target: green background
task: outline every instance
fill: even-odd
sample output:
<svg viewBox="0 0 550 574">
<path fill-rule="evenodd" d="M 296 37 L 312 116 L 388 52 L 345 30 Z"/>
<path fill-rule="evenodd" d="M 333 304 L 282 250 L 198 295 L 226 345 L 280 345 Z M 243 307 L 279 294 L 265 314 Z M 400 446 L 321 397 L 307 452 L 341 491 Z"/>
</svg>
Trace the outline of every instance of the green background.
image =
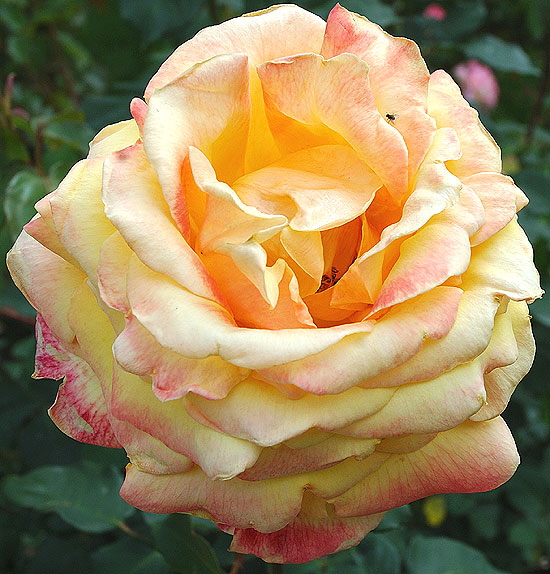
<svg viewBox="0 0 550 574">
<path fill-rule="evenodd" d="M 250 556 L 240 565 L 227 550 L 230 538 L 205 521 L 181 515 L 152 515 L 135 510 L 118 497 L 125 460 L 124 452 L 77 443 L 57 430 L 45 412 L 55 398 L 57 382 L 29 379 L 33 368 L 33 312 L 1 268 L 0 289 L 0 573 L 228 573 L 255 574 L 284 571 L 289 574 L 369 573 L 382 574 L 534 573 L 550 571 L 550 348 L 550 296 L 532 305 L 538 352 L 534 367 L 514 395 L 504 415 L 517 440 L 523 462 L 513 479 L 496 491 L 481 494 L 435 496 L 389 512 L 379 528 L 355 548 L 338 555 L 299 566 L 272 567 Z M 132 97 L 140 96 L 149 78 L 171 51 L 205 26 L 269 5 L 258 0 L 215 0 L 190 2 L 183 0 L 100 0 L 81 2 L 70 0 L 0 0 L 0 247 L 5 254 L 24 223 L 34 215 L 33 203 L 55 187 L 71 166 L 86 154 L 88 142 L 101 127 L 129 117 L 128 104 Z M 480 110 L 484 122 L 503 150 L 504 168 L 532 200 L 519 217 L 533 244 L 543 286 L 549 284 L 550 256 L 550 4 L 548 0 L 466 0 L 443 2 L 448 18 L 440 22 L 422 17 L 427 1 L 344 0 L 341 4 L 372 19 L 393 34 L 411 37 L 419 43 L 430 70 L 451 68 L 469 58 L 476 58 L 494 68 L 501 89 L 500 102 L 493 111 Z M 309 1 L 300 4 L 325 18 L 333 3 Z"/>
</svg>

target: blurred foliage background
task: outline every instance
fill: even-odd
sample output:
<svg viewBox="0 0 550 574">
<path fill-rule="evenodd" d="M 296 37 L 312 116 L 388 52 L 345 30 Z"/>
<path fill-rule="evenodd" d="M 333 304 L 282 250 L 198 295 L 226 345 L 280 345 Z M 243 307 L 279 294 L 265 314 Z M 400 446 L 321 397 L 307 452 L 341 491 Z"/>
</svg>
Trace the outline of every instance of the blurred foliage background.
<svg viewBox="0 0 550 574">
<path fill-rule="evenodd" d="M 484 494 L 435 496 L 389 512 L 380 527 L 356 548 L 328 558 L 302 565 L 270 566 L 253 557 L 239 558 L 227 551 L 230 538 L 205 521 L 181 515 L 152 515 L 132 509 L 117 496 L 126 459 L 123 452 L 76 443 L 58 431 L 45 413 L 56 395 L 57 384 L 51 381 L 32 381 L 34 342 L 33 311 L 12 284 L 5 268 L 1 267 L 0 288 L 0 573 L 206 573 L 257 574 L 282 571 L 288 574 L 373 573 L 379 574 L 522 573 L 550 572 L 550 338 L 550 296 L 532 305 L 538 353 L 534 368 L 516 392 L 504 416 L 516 437 L 523 462 L 513 479 L 495 491 Z M 203 27 L 269 5 L 261 0 L 0 0 L 0 248 L 5 255 L 21 228 L 34 214 L 33 203 L 56 186 L 72 165 L 87 153 L 87 143 L 102 126 L 128 118 L 130 98 L 141 95 L 148 80 L 169 53 Z M 425 0 L 342 0 L 345 7 L 368 17 L 395 35 L 412 37 L 420 46 L 430 69 L 454 70 L 456 65 L 474 59 L 489 67 L 501 91 L 497 105 L 474 99 L 484 122 L 503 150 L 504 171 L 513 177 L 532 200 L 519 216 L 535 248 L 536 262 L 548 291 L 550 275 L 550 0 L 443 0 L 435 7 Z M 325 18 L 333 3 L 305 0 L 299 4 Z"/>
</svg>

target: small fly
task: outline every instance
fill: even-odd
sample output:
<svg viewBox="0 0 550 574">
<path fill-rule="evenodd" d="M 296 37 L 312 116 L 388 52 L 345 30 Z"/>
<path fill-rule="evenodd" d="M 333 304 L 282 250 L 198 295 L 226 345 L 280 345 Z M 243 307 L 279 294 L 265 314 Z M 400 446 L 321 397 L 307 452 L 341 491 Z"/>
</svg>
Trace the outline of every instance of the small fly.
<svg viewBox="0 0 550 574">
<path fill-rule="evenodd" d="M 387 113 L 386 112 L 385 117 L 388 122 L 389 123 L 393 123 L 399 116 L 396 114 L 391 113 Z"/>
</svg>

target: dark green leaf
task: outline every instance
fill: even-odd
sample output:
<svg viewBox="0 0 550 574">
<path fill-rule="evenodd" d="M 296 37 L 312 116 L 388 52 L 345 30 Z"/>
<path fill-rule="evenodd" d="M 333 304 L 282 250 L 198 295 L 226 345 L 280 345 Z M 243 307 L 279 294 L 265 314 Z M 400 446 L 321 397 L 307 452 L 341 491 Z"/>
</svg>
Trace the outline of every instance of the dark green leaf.
<svg viewBox="0 0 550 574">
<path fill-rule="evenodd" d="M 221 571 L 214 553 L 207 541 L 192 530 L 190 516 L 182 514 L 173 514 L 164 520 L 153 523 L 151 527 L 157 548 L 171 568 L 178 572 L 186 574 L 219 574 Z"/>
<path fill-rule="evenodd" d="M 502 571 L 498 570 L 491 565 L 480 551 L 462 542 L 443 537 L 426 537 L 418 535 L 414 537 L 408 549 L 406 560 L 409 574 L 473 574 L 502 574 Z"/>
<path fill-rule="evenodd" d="M 120 498 L 118 492 L 122 481 L 118 473 L 113 469 L 102 469 L 96 465 L 89 463 L 81 466 L 47 466 L 36 469 L 23 476 L 12 476 L 7 479 L 4 488 L 5 495 L 14 503 L 46 512 L 55 511 L 67 522 L 78 529 L 88 532 L 104 532 L 112 529 L 133 514 L 134 509 Z"/>
<path fill-rule="evenodd" d="M 372 532 L 360 543 L 360 549 L 365 557 L 365 561 L 368 566 L 368 572 L 372 572 L 378 574 L 400 574 L 401 570 L 401 558 L 399 550 L 387 535 Z"/>
<path fill-rule="evenodd" d="M 7 188 L 4 203 L 4 208 L 8 227 L 13 239 L 18 235 L 23 225 L 31 219 L 35 213 L 34 204 L 48 192 L 48 190 L 43 179 L 34 172 L 30 170 L 25 170 L 17 173 L 10 181 Z"/>
<path fill-rule="evenodd" d="M 505 72 L 514 72 L 525 75 L 539 75 L 539 70 L 532 63 L 529 57 L 519 45 L 506 42 L 495 36 L 487 35 L 480 38 L 476 38 L 467 44 L 465 51 L 468 57 L 479 59 L 494 69 Z"/>
<path fill-rule="evenodd" d="M 117 574 L 170 574 L 171 570 L 164 560 L 160 553 L 152 549 L 143 543 L 131 538 L 127 537 L 112 544 L 103 547 L 96 551 L 92 556 L 93 570 L 94 574 L 116 573 Z"/>
</svg>

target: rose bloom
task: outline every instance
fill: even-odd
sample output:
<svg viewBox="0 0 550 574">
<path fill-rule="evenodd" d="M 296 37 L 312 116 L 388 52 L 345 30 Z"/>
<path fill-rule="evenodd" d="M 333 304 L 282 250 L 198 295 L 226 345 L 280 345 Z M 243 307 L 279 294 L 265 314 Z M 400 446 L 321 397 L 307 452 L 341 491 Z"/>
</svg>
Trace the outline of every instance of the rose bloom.
<svg viewBox="0 0 550 574">
<path fill-rule="evenodd" d="M 489 109 L 493 108 L 497 105 L 499 97 L 499 87 L 498 82 L 491 68 L 475 59 L 471 59 L 466 62 L 459 63 L 453 70 L 454 74 L 461 86 L 463 91 L 464 97 L 471 102 L 476 102 Z"/>
<path fill-rule="evenodd" d="M 57 189 L 36 204 L 38 215 L 26 226 L 8 257 L 13 279 L 38 311 L 35 377 L 64 378 L 50 416 L 63 432 L 80 441 L 125 449 L 130 460 L 121 493 L 126 501 L 148 512 L 183 512 L 210 519 L 233 536 L 231 551 L 255 554 L 271 562 L 305 562 L 355 545 L 381 521 L 384 511 L 435 493 L 483 491 L 497 487 L 512 475 L 519 461 L 514 441 L 500 414 L 533 360 L 534 346 L 526 302 L 541 296 L 530 245 L 515 216 L 527 198 L 501 170 L 500 151 L 449 75 L 440 70 L 430 75 L 415 43 L 390 36 L 373 23 L 336 5 L 326 21 L 293 5 L 278 6 L 205 29 L 175 51 L 152 78 L 142 99 L 131 102 L 132 119 L 104 128 L 91 143 L 89 157 L 75 165 Z"/>
</svg>

